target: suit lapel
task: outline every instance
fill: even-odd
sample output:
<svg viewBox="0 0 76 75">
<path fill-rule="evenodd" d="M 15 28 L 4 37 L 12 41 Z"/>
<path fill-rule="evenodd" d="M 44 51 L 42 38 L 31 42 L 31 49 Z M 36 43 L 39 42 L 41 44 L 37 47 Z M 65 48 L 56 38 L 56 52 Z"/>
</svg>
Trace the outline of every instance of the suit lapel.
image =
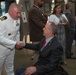
<svg viewBox="0 0 76 75">
<path fill-rule="evenodd" d="M 43 13 L 37 6 L 33 5 L 34 8 L 38 10 L 41 14 L 43 16 L 45 15 Z"/>
<path fill-rule="evenodd" d="M 55 44 L 54 43 L 56 39 L 54 38 L 52 38 L 48 43 L 45 48 L 41 51 L 40 50 L 40 55 L 43 55 L 41 56 L 46 57 L 54 47 L 55 46 L 51 44 Z"/>
<path fill-rule="evenodd" d="M 51 39 L 48 43 L 43 49 L 41 52 L 42 53 L 46 52 L 47 50 L 51 50 L 52 47 L 51 47 L 53 43 L 53 42 L 55 39 L 55 37 Z"/>
<path fill-rule="evenodd" d="M 50 46 L 51 48 L 51 43 L 52 45 L 51 41 L 51 39 L 48 44 L 45 46 L 41 52 L 42 53 L 46 51 Z"/>
<path fill-rule="evenodd" d="M 42 52 L 45 52 L 47 49 L 48 48 L 51 46 L 54 39 L 53 37 L 43 49 Z"/>
<path fill-rule="evenodd" d="M 38 7 L 34 5 L 33 7 L 39 11 L 41 14 L 42 12 Z"/>
</svg>

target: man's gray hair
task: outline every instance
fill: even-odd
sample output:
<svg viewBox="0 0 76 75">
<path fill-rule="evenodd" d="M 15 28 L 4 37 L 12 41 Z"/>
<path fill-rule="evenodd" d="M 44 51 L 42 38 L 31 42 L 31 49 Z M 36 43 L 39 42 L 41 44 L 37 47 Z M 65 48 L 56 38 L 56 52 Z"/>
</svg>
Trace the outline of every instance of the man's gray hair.
<svg viewBox="0 0 76 75">
<path fill-rule="evenodd" d="M 49 30 L 51 27 L 53 34 L 57 34 L 57 30 L 58 28 L 55 24 L 54 22 L 49 22 L 51 23 L 50 26 Z"/>
<path fill-rule="evenodd" d="M 72 3 L 70 2 L 69 2 L 65 5 L 66 9 L 68 9 L 71 5 L 72 7 Z"/>
<path fill-rule="evenodd" d="M 13 9 L 16 8 L 20 9 L 20 6 L 18 4 L 14 3 L 12 3 L 9 7 L 9 9 Z"/>
</svg>

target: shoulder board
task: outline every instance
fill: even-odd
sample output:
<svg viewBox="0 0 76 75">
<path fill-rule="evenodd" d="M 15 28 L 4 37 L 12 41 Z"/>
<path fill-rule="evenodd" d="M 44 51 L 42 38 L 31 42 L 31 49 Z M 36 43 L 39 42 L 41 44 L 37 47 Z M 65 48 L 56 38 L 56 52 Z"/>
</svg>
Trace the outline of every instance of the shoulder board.
<svg viewBox="0 0 76 75">
<path fill-rule="evenodd" d="M 0 18 L 1 22 L 2 21 L 7 19 L 7 16 L 3 16 L 1 17 Z"/>
</svg>

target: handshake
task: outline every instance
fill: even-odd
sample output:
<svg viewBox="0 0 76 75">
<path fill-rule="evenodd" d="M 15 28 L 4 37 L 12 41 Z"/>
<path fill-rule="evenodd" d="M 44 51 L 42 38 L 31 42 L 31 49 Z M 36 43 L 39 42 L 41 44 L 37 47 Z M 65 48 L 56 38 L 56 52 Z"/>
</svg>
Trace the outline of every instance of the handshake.
<svg viewBox="0 0 76 75">
<path fill-rule="evenodd" d="M 21 41 L 17 42 L 16 43 L 15 48 L 18 49 L 23 48 L 24 45 L 25 47 L 25 42 Z"/>
</svg>

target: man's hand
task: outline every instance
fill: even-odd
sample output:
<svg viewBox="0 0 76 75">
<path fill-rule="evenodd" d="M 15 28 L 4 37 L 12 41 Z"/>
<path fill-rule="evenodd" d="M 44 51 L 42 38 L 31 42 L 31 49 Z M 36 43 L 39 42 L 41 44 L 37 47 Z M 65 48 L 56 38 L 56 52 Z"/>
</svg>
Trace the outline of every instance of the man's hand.
<svg viewBox="0 0 76 75">
<path fill-rule="evenodd" d="M 25 71 L 25 75 L 30 75 L 36 72 L 36 70 L 37 72 L 36 67 L 32 66 L 30 67 L 28 67 Z"/>
<path fill-rule="evenodd" d="M 18 41 L 20 42 L 16 42 L 16 49 L 22 48 L 25 44 L 23 41 Z"/>
</svg>

